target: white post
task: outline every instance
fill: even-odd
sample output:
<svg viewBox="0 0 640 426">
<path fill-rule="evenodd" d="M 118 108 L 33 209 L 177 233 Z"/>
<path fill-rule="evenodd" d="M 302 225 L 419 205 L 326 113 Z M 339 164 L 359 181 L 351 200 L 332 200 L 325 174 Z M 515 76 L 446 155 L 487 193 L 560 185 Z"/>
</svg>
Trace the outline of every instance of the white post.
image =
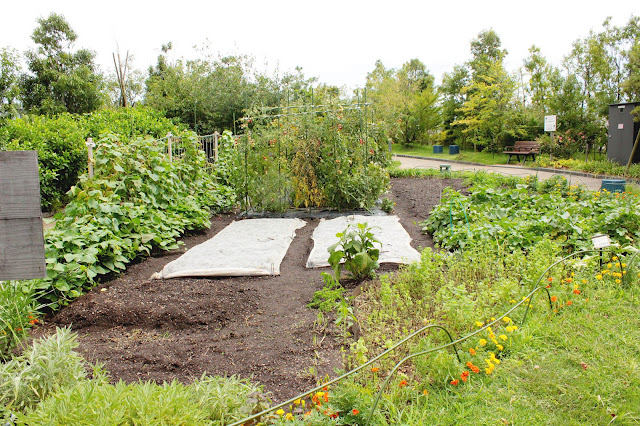
<svg viewBox="0 0 640 426">
<path fill-rule="evenodd" d="M 94 177 L 94 166 L 93 148 L 95 145 L 92 138 L 88 137 L 86 143 L 87 148 L 88 146 L 88 165 L 89 177 L 92 178 Z"/>
<path fill-rule="evenodd" d="M 172 163 L 172 134 L 170 131 L 167 135 L 168 151 L 169 158 L 169 162 Z"/>
<path fill-rule="evenodd" d="M 218 158 L 218 142 L 220 135 L 218 131 L 214 132 L 214 162 L 217 162 Z"/>
</svg>

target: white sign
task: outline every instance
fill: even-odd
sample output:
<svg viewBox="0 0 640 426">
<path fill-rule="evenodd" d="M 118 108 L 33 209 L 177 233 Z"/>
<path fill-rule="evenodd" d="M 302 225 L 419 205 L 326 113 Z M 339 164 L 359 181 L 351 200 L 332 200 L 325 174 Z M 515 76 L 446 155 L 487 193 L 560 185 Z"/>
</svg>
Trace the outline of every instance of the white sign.
<svg viewBox="0 0 640 426">
<path fill-rule="evenodd" d="M 623 123 L 619 123 L 618 125 L 618 129 L 620 130 L 624 129 L 624 125 Z"/>
<path fill-rule="evenodd" d="M 544 131 L 547 132 L 556 132 L 557 116 L 555 115 L 551 115 L 549 116 L 545 116 L 544 119 Z"/>
<path fill-rule="evenodd" d="M 612 243 L 609 236 L 600 234 L 601 235 L 596 235 L 592 237 L 592 242 L 595 249 L 600 249 L 608 247 L 612 245 Z"/>
</svg>

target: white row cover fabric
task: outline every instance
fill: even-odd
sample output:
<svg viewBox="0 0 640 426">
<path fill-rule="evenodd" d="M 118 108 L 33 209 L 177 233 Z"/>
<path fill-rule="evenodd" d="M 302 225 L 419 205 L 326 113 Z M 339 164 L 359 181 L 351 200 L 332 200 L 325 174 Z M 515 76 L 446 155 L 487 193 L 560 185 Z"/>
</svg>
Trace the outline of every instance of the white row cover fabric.
<svg viewBox="0 0 640 426">
<path fill-rule="evenodd" d="M 154 274 L 151 279 L 173 278 L 191 276 L 253 276 L 280 275 L 280 265 L 295 235 L 295 231 L 305 226 L 306 222 L 300 219 L 266 218 L 264 219 L 250 219 L 233 222 L 209 240 L 192 248 L 179 258 L 167 264 L 162 271 Z"/>
<path fill-rule="evenodd" d="M 308 268 L 316 268 L 329 266 L 328 260 L 329 256 L 328 248 L 339 240 L 336 234 L 342 232 L 349 226 L 356 227 L 358 223 L 367 223 L 375 237 L 382 243 L 381 247 L 376 242 L 375 247 L 381 249 L 378 263 L 411 263 L 420 259 L 420 253 L 409 245 L 412 239 L 401 224 L 397 216 L 371 216 L 353 215 L 340 217 L 329 220 L 321 220 L 313 234 L 314 246 L 309 256 L 306 266 Z"/>
</svg>

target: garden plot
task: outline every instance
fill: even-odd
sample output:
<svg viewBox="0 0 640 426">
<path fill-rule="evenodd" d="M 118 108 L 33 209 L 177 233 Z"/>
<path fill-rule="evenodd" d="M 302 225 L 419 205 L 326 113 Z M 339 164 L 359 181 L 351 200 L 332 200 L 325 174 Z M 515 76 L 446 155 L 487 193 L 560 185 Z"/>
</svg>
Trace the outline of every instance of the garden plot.
<svg viewBox="0 0 640 426">
<path fill-rule="evenodd" d="M 305 226 L 306 222 L 299 219 L 276 219 L 252 219 L 233 222 L 209 240 L 192 248 L 179 258 L 169 263 L 159 272 L 154 274 L 152 278 L 161 279 L 194 276 L 253 276 L 280 275 L 280 265 L 295 235 L 295 231 Z"/>
<path fill-rule="evenodd" d="M 314 245 L 306 264 L 306 268 L 315 268 L 329 266 L 328 260 L 329 256 L 328 248 L 338 241 L 336 234 L 342 232 L 350 225 L 354 226 L 359 223 L 367 223 L 375 236 L 382 244 L 378 261 L 382 263 L 410 263 L 420 259 L 420 253 L 410 246 L 412 239 L 399 221 L 398 216 L 369 216 L 354 215 L 340 217 L 329 220 L 322 220 L 316 228 L 313 234 Z M 380 245 L 376 244 L 376 249 Z"/>
</svg>

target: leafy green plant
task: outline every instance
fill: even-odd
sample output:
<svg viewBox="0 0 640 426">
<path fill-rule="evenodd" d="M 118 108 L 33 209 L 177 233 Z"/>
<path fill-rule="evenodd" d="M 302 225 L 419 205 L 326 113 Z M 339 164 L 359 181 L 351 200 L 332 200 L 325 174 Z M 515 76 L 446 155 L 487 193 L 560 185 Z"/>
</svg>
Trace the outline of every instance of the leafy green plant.
<svg viewBox="0 0 640 426">
<path fill-rule="evenodd" d="M 23 283 L 16 281 L 10 281 L 4 282 L 0 281 L 0 360 L 9 356 L 12 350 L 26 337 L 28 329 L 38 322 L 37 316 L 37 312 L 40 307 L 36 301 L 37 294 L 32 283 L 27 282 Z"/>
<path fill-rule="evenodd" d="M 343 299 L 345 291 L 336 278 L 324 271 L 321 275 L 324 281 L 324 287 L 320 290 L 315 292 L 311 301 L 307 306 L 314 309 L 318 309 L 322 312 L 329 312 L 333 310 L 338 302 Z"/>
<path fill-rule="evenodd" d="M 0 364 L 0 404 L 4 405 L 11 410 L 21 411 L 28 410 L 47 397 L 65 387 L 73 385 L 86 377 L 85 362 L 75 351 L 78 345 L 75 339 L 75 334 L 68 329 L 57 329 L 55 335 L 37 340 L 22 355 Z"/>
<path fill-rule="evenodd" d="M 195 135 L 183 135 L 184 155 L 170 163 L 164 152 L 164 148 L 150 139 L 137 139 L 124 143 L 112 135 L 99 140 L 95 153 L 95 177 L 82 176 L 79 184 L 69 191 L 70 201 L 62 212 L 56 215 L 56 224 L 45 236 L 47 275 L 45 279 L 35 281 L 36 288 L 42 291 L 44 299 L 53 302 L 53 307 L 79 296 L 87 288 L 91 287 L 99 277 L 125 270 L 127 264 L 137 257 L 151 254 L 152 250 L 170 250 L 178 247 L 177 239 L 183 232 L 208 227 L 211 210 L 218 211 L 228 208 L 235 202 L 229 189 L 216 183 L 210 173 L 204 155 L 199 149 Z"/>
<path fill-rule="evenodd" d="M 328 248 L 330 254 L 328 262 L 333 269 L 336 279 L 339 280 L 342 266 L 340 262 L 344 262 L 344 268 L 350 273 L 353 278 L 358 279 L 372 276 L 376 269 L 379 267 L 378 260 L 380 252 L 380 248 L 375 248 L 375 244 L 381 245 L 380 241 L 376 239 L 367 223 L 358 223 L 354 230 L 350 225 L 343 232 L 335 234 L 340 240 Z"/>
<path fill-rule="evenodd" d="M 387 197 L 386 197 L 382 199 L 381 204 L 381 209 L 388 214 L 392 213 L 396 203 L 389 198 Z"/>
<path fill-rule="evenodd" d="M 640 216 L 638 212 L 638 198 L 632 194 L 614 194 L 606 192 L 589 192 L 575 185 L 570 185 L 562 176 L 539 183 L 533 179 L 526 180 L 514 187 L 498 188 L 477 184 L 471 188 L 469 197 L 446 188 L 441 204 L 435 207 L 426 221 L 422 222 L 424 231 L 433 233 L 434 239 L 444 247 L 454 249 L 468 246 L 482 240 L 494 240 L 507 245 L 510 250 L 526 249 L 548 236 L 560 243 L 567 252 L 591 247 L 591 236 L 601 233 L 610 235 L 612 239 L 623 247 L 637 242 L 640 237 Z"/>
<path fill-rule="evenodd" d="M 388 187 L 389 177 L 384 167 L 388 164 L 389 155 L 378 133 L 373 130 L 369 133 L 363 132 L 362 113 L 358 106 L 334 106 L 290 105 L 287 114 L 281 114 L 276 110 L 252 110 L 243 125 L 245 134 L 232 146 L 234 154 L 230 177 L 238 196 L 245 203 L 245 207 L 260 210 L 281 210 L 292 207 L 327 207 L 340 210 L 370 208 Z"/>
</svg>

